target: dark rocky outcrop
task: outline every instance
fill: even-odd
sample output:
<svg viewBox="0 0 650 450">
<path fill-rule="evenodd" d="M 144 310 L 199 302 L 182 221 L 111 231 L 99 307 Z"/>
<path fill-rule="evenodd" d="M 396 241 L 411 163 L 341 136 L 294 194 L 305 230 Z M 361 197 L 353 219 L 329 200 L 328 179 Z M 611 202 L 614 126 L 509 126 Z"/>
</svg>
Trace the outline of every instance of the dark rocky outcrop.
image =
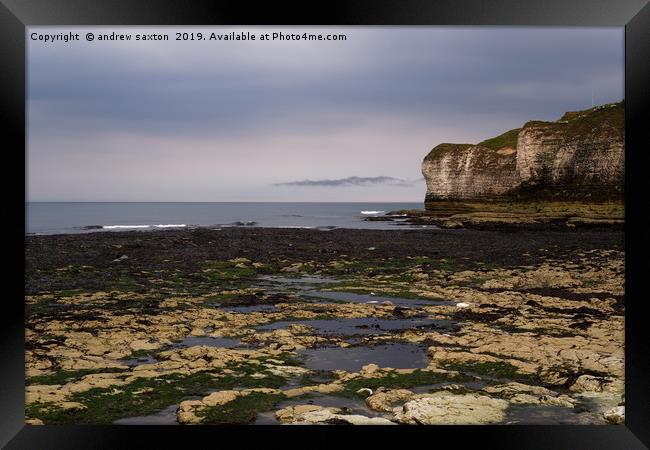
<svg viewBox="0 0 650 450">
<path fill-rule="evenodd" d="M 598 201 L 622 198 L 624 181 L 624 106 L 623 102 L 599 106 L 588 110 L 565 113 L 560 120 L 554 122 L 530 121 L 522 127 L 477 144 L 439 144 L 424 159 L 421 169 L 427 184 L 426 202 L 441 200 L 541 199 Z"/>
</svg>

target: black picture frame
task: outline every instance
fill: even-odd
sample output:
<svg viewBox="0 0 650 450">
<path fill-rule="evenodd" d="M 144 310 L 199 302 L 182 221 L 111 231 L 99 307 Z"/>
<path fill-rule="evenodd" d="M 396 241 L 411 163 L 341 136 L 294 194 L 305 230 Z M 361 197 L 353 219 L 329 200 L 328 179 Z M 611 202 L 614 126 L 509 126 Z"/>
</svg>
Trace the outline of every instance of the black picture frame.
<svg viewBox="0 0 650 450">
<path fill-rule="evenodd" d="M 238 446 L 253 438 L 263 445 L 329 446 L 345 444 L 349 438 L 361 434 L 367 445 L 387 443 L 410 446 L 420 442 L 428 446 L 463 445 L 470 439 L 483 447 L 506 449 L 635 449 L 650 446 L 650 386 L 646 377 L 650 364 L 648 327 L 644 323 L 643 258 L 644 231 L 634 224 L 642 224 L 644 197 L 636 186 L 643 186 L 644 154 L 643 144 L 649 142 L 648 127 L 642 119 L 647 116 L 650 74 L 650 6 L 646 0 L 490 0 L 438 0 L 386 0 L 262 3 L 254 5 L 241 1 L 207 1 L 176 2 L 169 0 L 0 0 L 1 117 L 6 130 L 3 136 L 5 155 L 13 158 L 4 171 L 13 173 L 16 179 L 5 187 L 9 212 L 15 220 L 5 227 L 7 234 L 15 235 L 13 250 L 4 255 L 6 261 L 24 261 L 25 197 L 25 156 L 26 146 L 25 121 L 26 27 L 40 25 L 413 25 L 614 26 L 625 27 L 626 221 L 625 230 L 626 266 L 626 426 L 494 426 L 382 427 L 257 427 L 253 430 L 236 427 L 221 427 L 217 434 L 213 427 L 30 426 L 24 425 L 24 286 L 20 286 L 20 264 L 9 264 L 5 272 L 10 289 L 3 300 L 0 348 L 3 363 L 0 375 L 0 445 L 19 449 L 166 447 L 192 443 L 196 439 L 203 439 L 212 445 L 230 445 L 226 438 L 237 439 Z"/>
</svg>

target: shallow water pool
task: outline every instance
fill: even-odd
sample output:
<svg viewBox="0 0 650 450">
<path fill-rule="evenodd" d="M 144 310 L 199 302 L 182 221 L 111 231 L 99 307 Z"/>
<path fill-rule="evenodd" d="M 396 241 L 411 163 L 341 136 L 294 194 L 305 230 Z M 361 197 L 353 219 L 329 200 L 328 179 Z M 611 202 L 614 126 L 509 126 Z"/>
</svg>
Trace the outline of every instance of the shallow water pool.
<svg viewBox="0 0 650 450">
<path fill-rule="evenodd" d="M 363 366 L 373 363 L 381 367 L 402 368 L 425 368 L 429 362 L 424 348 L 414 344 L 396 344 L 345 347 L 328 347 L 300 350 L 298 354 L 303 355 L 305 367 L 314 370 L 344 370 L 350 372 L 358 372 Z"/>
<path fill-rule="evenodd" d="M 327 335 L 338 335 L 347 336 L 381 334 L 392 331 L 420 328 L 430 328 L 448 330 L 453 330 L 456 326 L 455 322 L 448 320 L 438 320 L 423 318 L 418 318 L 382 319 L 370 317 L 371 318 L 349 318 L 323 319 L 296 321 L 280 321 L 261 326 L 257 330 L 272 330 L 285 328 L 292 324 L 300 324 L 309 326 L 315 329 L 317 333 Z"/>
<path fill-rule="evenodd" d="M 114 425 L 178 425 L 176 412 L 178 405 L 174 404 L 157 413 L 147 416 L 130 417 L 119 419 L 113 422 Z"/>
</svg>

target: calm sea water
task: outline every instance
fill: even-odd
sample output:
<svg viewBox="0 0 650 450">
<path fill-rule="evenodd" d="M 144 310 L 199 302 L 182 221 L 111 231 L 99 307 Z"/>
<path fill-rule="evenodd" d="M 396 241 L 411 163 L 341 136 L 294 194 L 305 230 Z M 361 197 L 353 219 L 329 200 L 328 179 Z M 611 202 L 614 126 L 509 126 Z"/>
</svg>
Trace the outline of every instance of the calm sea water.
<svg viewBox="0 0 650 450">
<path fill-rule="evenodd" d="M 81 203 L 27 202 L 26 207 L 27 234 L 51 234 L 140 230 L 144 231 L 201 227 L 218 228 L 232 226 L 330 229 L 337 228 L 398 229 L 412 226 L 398 222 L 380 222 L 364 221 L 365 218 L 401 209 L 422 209 L 422 203 Z"/>
</svg>

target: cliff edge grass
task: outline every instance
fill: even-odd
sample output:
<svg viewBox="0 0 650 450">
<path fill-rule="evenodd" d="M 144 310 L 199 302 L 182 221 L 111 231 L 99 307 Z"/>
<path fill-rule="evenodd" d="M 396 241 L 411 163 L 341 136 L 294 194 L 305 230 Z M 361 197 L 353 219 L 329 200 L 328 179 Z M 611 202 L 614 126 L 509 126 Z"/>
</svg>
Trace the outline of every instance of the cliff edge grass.
<svg viewBox="0 0 650 450">
<path fill-rule="evenodd" d="M 517 138 L 522 128 L 517 128 L 508 131 L 496 137 L 490 138 L 476 144 L 465 144 L 443 143 L 438 145 L 428 153 L 424 160 L 432 160 L 438 158 L 444 153 L 463 152 L 471 147 L 479 147 L 486 151 L 486 154 L 503 155 L 510 155 L 515 153 L 517 144 Z"/>
</svg>

